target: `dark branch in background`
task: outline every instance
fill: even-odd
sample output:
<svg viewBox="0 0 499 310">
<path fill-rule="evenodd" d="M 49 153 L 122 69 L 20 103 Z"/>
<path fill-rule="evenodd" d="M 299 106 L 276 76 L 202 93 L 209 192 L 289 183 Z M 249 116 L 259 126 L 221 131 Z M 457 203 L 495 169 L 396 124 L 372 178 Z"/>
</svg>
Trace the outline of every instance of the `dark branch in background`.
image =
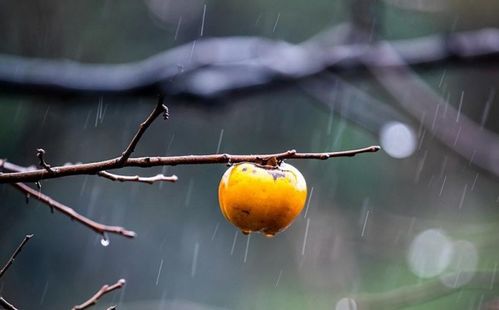
<svg viewBox="0 0 499 310">
<path fill-rule="evenodd" d="M 295 45 L 284 42 L 260 38 L 233 37 L 198 40 L 194 51 L 191 44 L 183 45 L 137 62 L 116 65 L 106 64 L 84 64 L 68 61 L 54 61 L 5 55 L 0 55 L 0 88 L 4 91 L 43 92 L 53 95 L 59 93 L 85 95 L 105 94 L 128 95 L 155 95 L 159 93 L 168 96 L 192 96 L 200 98 L 208 98 L 268 85 L 280 81 L 300 80 L 325 71 L 338 71 L 364 69 L 365 59 L 371 59 L 371 65 L 383 67 L 398 67 L 400 62 L 390 62 L 382 57 L 372 63 L 381 54 L 377 45 L 363 44 L 351 44 L 318 48 L 312 44 Z M 427 66 L 445 63 L 461 63 L 497 60 L 499 56 L 499 29 L 485 29 L 483 30 L 442 35 L 433 35 L 419 38 L 395 41 L 391 44 L 407 65 L 414 66 Z"/>
<path fill-rule="evenodd" d="M 0 174 L 0 183 L 29 182 L 36 182 L 44 179 L 57 178 L 73 175 L 95 174 L 101 171 L 126 167 L 143 167 L 166 166 L 202 164 L 223 164 L 245 162 L 253 162 L 260 163 L 265 162 L 272 158 L 279 160 L 290 159 L 316 159 L 323 160 L 338 157 L 351 157 L 363 153 L 376 152 L 380 150 L 380 146 L 370 146 L 368 147 L 344 151 L 319 153 L 299 153 L 294 150 L 290 150 L 282 153 L 253 155 L 237 155 L 223 154 L 201 155 L 168 156 L 166 157 L 149 157 L 129 158 L 122 164 L 118 163 L 119 158 L 89 163 L 60 166 L 52 168 L 54 172 L 49 174 L 44 169 L 32 170 L 28 170 L 20 172 L 4 173 Z M 5 162 L 3 167 L 7 167 L 9 163 Z"/>
<path fill-rule="evenodd" d="M 1 268 L 0 273 L 0 279 L 3 275 L 13 263 L 18 254 L 21 252 L 25 245 L 34 235 L 33 234 L 29 234 L 25 236 L 25 237 L 18 246 L 4 266 Z M 8 310 L 17 310 L 17 308 L 2 297 L 0 297 L 0 306 Z"/>
<path fill-rule="evenodd" d="M 71 208 L 34 189 L 23 183 L 16 183 L 11 184 L 22 192 L 36 199 L 50 207 L 52 209 L 54 209 L 63 214 L 95 231 L 97 233 L 103 235 L 106 233 L 109 233 L 121 235 L 125 237 L 132 238 L 136 236 L 136 233 L 119 226 L 110 226 L 98 223 L 78 213 Z"/>
<path fill-rule="evenodd" d="M 115 290 L 122 288 L 125 284 L 126 283 L 125 279 L 119 279 L 115 284 L 111 285 L 105 285 L 90 298 L 82 304 L 74 306 L 71 310 L 81 310 L 86 309 L 96 304 L 101 297 Z"/>
<path fill-rule="evenodd" d="M 33 234 L 29 234 L 27 235 L 26 235 L 22 242 L 19 245 L 10 258 L 4 266 L 0 270 L 0 279 L 3 275 L 7 270 L 13 263 L 18 254 L 21 252 L 24 246 L 34 235 Z"/>
<path fill-rule="evenodd" d="M 467 117 L 462 112 L 457 110 L 448 103 L 432 89 L 413 73 L 394 48 L 387 43 L 380 43 L 380 52 L 384 55 L 382 60 L 392 64 L 399 63 L 396 67 L 388 69 L 377 66 L 380 60 L 372 60 L 375 64 L 371 66 L 371 61 L 366 58 L 366 63 L 378 81 L 414 119 L 418 120 L 428 131 L 446 145 L 465 158 L 480 167 L 499 176 L 499 135 L 487 130 Z"/>
</svg>

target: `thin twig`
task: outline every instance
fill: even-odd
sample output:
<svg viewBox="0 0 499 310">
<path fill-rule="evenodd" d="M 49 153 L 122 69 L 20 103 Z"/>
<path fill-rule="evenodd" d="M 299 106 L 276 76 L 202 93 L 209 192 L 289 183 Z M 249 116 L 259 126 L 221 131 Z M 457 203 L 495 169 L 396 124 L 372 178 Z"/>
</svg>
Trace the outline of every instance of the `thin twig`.
<svg viewBox="0 0 499 310">
<path fill-rule="evenodd" d="M 129 176 L 114 174 L 110 173 L 106 171 L 101 171 L 97 174 L 100 176 L 114 181 L 125 182 L 139 182 L 151 184 L 155 182 L 176 182 L 179 178 L 175 175 L 170 176 L 166 176 L 163 174 L 158 174 L 154 176 L 148 177 L 142 177 L 138 175 L 133 176 Z"/>
<path fill-rule="evenodd" d="M 0 279 L 7 270 L 13 263 L 18 254 L 21 252 L 24 246 L 34 235 L 32 234 L 27 234 L 20 244 L 18 246 L 12 255 L 6 263 L 0 270 Z"/>
<path fill-rule="evenodd" d="M 32 188 L 23 183 L 13 183 L 12 185 L 23 193 L 27 194 L 45 204 L 51 208 L 56 210 L 64 214 L 91 229 L 99 234 L 103 235 L 106 233 L 111 233 L 121 235 L 128 238 L 132 238 L 136 236 L 136 233 L 119 226 L 110 226 L 98 223 L 78 213 L 71 208 Z"/>
<path fill-rule="evenodd" d="M 264 159 L 275 157 L 280 160 L 289 159 L 318 159 L 322 160 L 337 157 L 351 157 L 363 153 L 376 152 L 380 150 L 380 146 L 370 146 L 363 148 L 336 152 L 314 153 L 299 153 L 293 150 L 288 151 L 281 153 L 253 155 L 238 155 L 222 154 L 200 155 L 169 156 L 165 157 L 147 157 L 129 158 L 122 164 L 117 163 L 119 158 L 89 163 L 61 166 L 53 168 L 54 173 L 48 173 L 44 169 L 7 173 L 0 174 L 0 183 L 31 182 L 39 181 L 44 179 L 57 178 L 73 175 L 95 174 L 101 171 L 114 169 L 124 167 L 143 167 L 166 166 L 184 165 L 205 164 L 222 164 L 244 162 L 260 162 Z"/>
<path fill-rule="evenodd" d="M 105 310 L 116 310 L 117 309 L 117 305 L 114 305 L 109 307 Z"/>
<path fill-rule="evenodd" d="M 37 156 L 40 162 L 40 166 L 41 166 L 46 169 L 49 173 L 53 173 L 54 172 L 49 164 L 44 160 L 45 150 L 40 148 L 36 150 L 36 156 Z"/>
<path fill-rule="evenodd" d="M 7 301 L 2 297 L 0 297 L 0 306 L 4 308 L 2 309 L 9 310 L 19 310 L 16 307 Z"/>
<path fill-rule="evenodd" d="M 111 285 L 105 285 L 90 298 L 82 304 L 74 306 L 71 310 L 81 310 L 86 309 L 96 304 L 101 297 L 115 290 L 122 288 L 125 284 L 126 283 L 125 279 L 119 279 L 115 284 Z"/>
<path fill-rule="evenodd" d="M 147 118 L 144 122 L 141 123 L 137 132 L 126 149 L 118 160 L 118 163 L 123 164 L 130 156 L 134 151 L 136 146 L 140 140 L 142 136 L 149 127 L 159 115 L 163 115 L 165 121 L 169 116 L 168 112 L 168 108 L 163 104 L 164 96 L 160 96 L 157 104 L 155 108 Z"/>
</svg>

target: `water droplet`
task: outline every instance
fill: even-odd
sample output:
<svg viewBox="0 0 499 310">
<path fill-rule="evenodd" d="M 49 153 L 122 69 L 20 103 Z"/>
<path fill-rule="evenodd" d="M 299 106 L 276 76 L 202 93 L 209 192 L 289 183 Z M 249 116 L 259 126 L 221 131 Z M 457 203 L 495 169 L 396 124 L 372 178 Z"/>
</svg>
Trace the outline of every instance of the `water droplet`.
<svg viewBox="0 0 499 310">
<path fill-rule="evenodd" d="M 109 238 L 105 235 L 104 234 L 100 242 L 103 247 L 107 247 L 110 243 L 110 242 Z"/>
<path fill-rule="evenodd" d="M 275 233 L 268 232 L 264 232 L 265 237 L 271 238 L 275 236 Z"/>
<path fill-rule="evenodd" d="M 247 235 L 249 235 L 251 232 L 252 231 L 246 230 L 241 230 L 242 234 Z"/>
</svg>

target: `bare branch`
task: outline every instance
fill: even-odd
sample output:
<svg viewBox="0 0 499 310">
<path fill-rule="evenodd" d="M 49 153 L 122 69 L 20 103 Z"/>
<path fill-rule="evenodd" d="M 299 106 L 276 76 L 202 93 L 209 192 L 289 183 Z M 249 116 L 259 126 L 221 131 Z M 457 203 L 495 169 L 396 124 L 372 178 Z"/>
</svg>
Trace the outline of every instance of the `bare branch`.
<svg viewBox="0 0 499 310">
<path fill-rule="evenodd" d="M 137 62 L 122 64 L 84 64 L 67 61 L 53 61 L 5 55 L 0 55 L 0 88 L 4 91 L 44 92 L 52 94 L 125 94 L 129 95 L 160 94 L 171 96 L 185 96 L 201 98 L 207 98 L 272 86 L 276 82 L 301 80 L 325 71 L 363 70 L 366 58 L 374 59 L 373 55 L 379 55 L 376 45 L 364 44 L 351 44 L 328 47 L 311 45 L 298 45 L 256 37 L 250 38 L 234 37 L 197 40 L 195 49 L 189 62 L 185 63 L 185 56 L 191 53 L 192 42 Z M 393 47 L 397 50 L 404 62 L 412 66 L 429 66 L 444 63 L 465 63 L 495 60 L 499 54 L 499 29 L 484 29 L 483 30 L 450 34 L 437 35 L 391 42 Z M 380 58 L 375 65 L 385 68 L 399 65 Z M 180 63 L 182 70 L 180 74 L 178 67 Z M 217 54 L 213 51 L 225 51 Z"/>
<path fill-rule="evenodd" d="M 3 307 L 3 309 L 8 310 L 19 310 L 16 307 L 7 301 L 2 297 L 0 297 L 0 307 Z"/>
<path fill-rule="evenodd" d="M 168 108 L 163 104 L 164 96 L 160 96 L 157 104 L 155 108 L 143 123 L 141 123 L 137 132 L 126 149 L 118 160 L 119 163 L 122 164 L 127 160 L 134 151 L 136 146 L 145 132 L 157 117 L 162 114 L 165 120 L 169 117 Z"/>
<path fill-rule="evenodd" d="M 71 310 L 81 310 L 86 309 L 96 304 L 101 297 L 115 290 L 122 288 L 125 284 L 126 283 L 125 279 L 119 279 L 115 284 L 111 285 L 105 285 L 90 298 L 82 304 L 74 306 Z"/>
<path fill-rule="evenodd" d="M 133 176 L 127 176 L 115 174 L 110 173 L 106 171 L 102 171 L 98 172 L 99 176 L 115 181 L 124 182 L 139 182 L 151 184 L 155 182 L 175 182 L 179 179 L 176 175 L 166 176 L 162 174 L 158 174 L 154 176 L 150 177 L 142 177 L 137 175 Z"/>
<path fill-rule="evenodd" d="M 122 164 L 118 163 L 119 158 L 97 162 L 61 166 L 53 168 L 54 173 L 47 173 L 46 170 L 40 169 L 20 172 L 4 173 L 0 174 L 0 183 L 31 182 L 35 182 L 44 179 L 57 178 L 72 175 L 95 174 L 101 171 L 114 169 L 124 167 L 143 167 L 166 166 L 182 165 L 205 164 L 222 164 L 244 162 L 260 162 L 264 159 L 275 157 L 280 160 L 287 159 L 318 159 L 322 160 L 337 157 L 351 157 L 363 153 L 376 152 L 380 150 L 380 146 L 371 146 L 363 148 L 336 152 L 314 153 L 298 153 L 292 150 L 281 153 L 271 154 L 249 155 L 238 155 L 222 154 L 171 156 L 163 157 L 149 157 L 129 158 Z"/>
<path fill-rule="evenodd" d="M 132 238 L 136 236 L 136 233 L 119 226 L 110 226 L 98 223 L 78 213 L 71 208 L 32 188 L 23 183 L 13 183 L 12 185 L 23 193 L 28 194 L 32 197 L 38 200 L 47 205 L 52 209 L 54 209 L 91 229 L 97 233 L 103 235 L 106 233 L 111 233 L 121 235 L 128 238 Z"/>
<path fill-rule="evenodd" d="M 13 263 L 18 254 L 21 252 L 24 246 L 34 235 L 33 234 L 29 234 L 25 236 L 25 237 L 14 252 L 10 258 L 6 263 L 0 270 L 0 279 L 7 270 Z"/>
</svg>

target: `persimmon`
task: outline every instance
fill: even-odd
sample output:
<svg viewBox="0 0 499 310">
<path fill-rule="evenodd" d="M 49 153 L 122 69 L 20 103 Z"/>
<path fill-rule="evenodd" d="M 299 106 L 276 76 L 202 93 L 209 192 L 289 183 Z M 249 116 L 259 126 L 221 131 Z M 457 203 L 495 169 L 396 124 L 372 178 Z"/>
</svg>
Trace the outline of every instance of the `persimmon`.
<svg viewBox="0 0 499 310">
<path fill-rule="evenodd" d="M 219 185 L 219 201 L 221 212 L 228 221 L 237 227 L 245 234 L 253 232 L 260 232 L 270 237 L 287 228 L 302 210 L 305 204 L 307 193 L 306 181 L 301 173 L 292 165 L 284 163 L 272 166 L 268 166 L 245 162 L 232 165 L 224 174 Z"/>
</svg>

